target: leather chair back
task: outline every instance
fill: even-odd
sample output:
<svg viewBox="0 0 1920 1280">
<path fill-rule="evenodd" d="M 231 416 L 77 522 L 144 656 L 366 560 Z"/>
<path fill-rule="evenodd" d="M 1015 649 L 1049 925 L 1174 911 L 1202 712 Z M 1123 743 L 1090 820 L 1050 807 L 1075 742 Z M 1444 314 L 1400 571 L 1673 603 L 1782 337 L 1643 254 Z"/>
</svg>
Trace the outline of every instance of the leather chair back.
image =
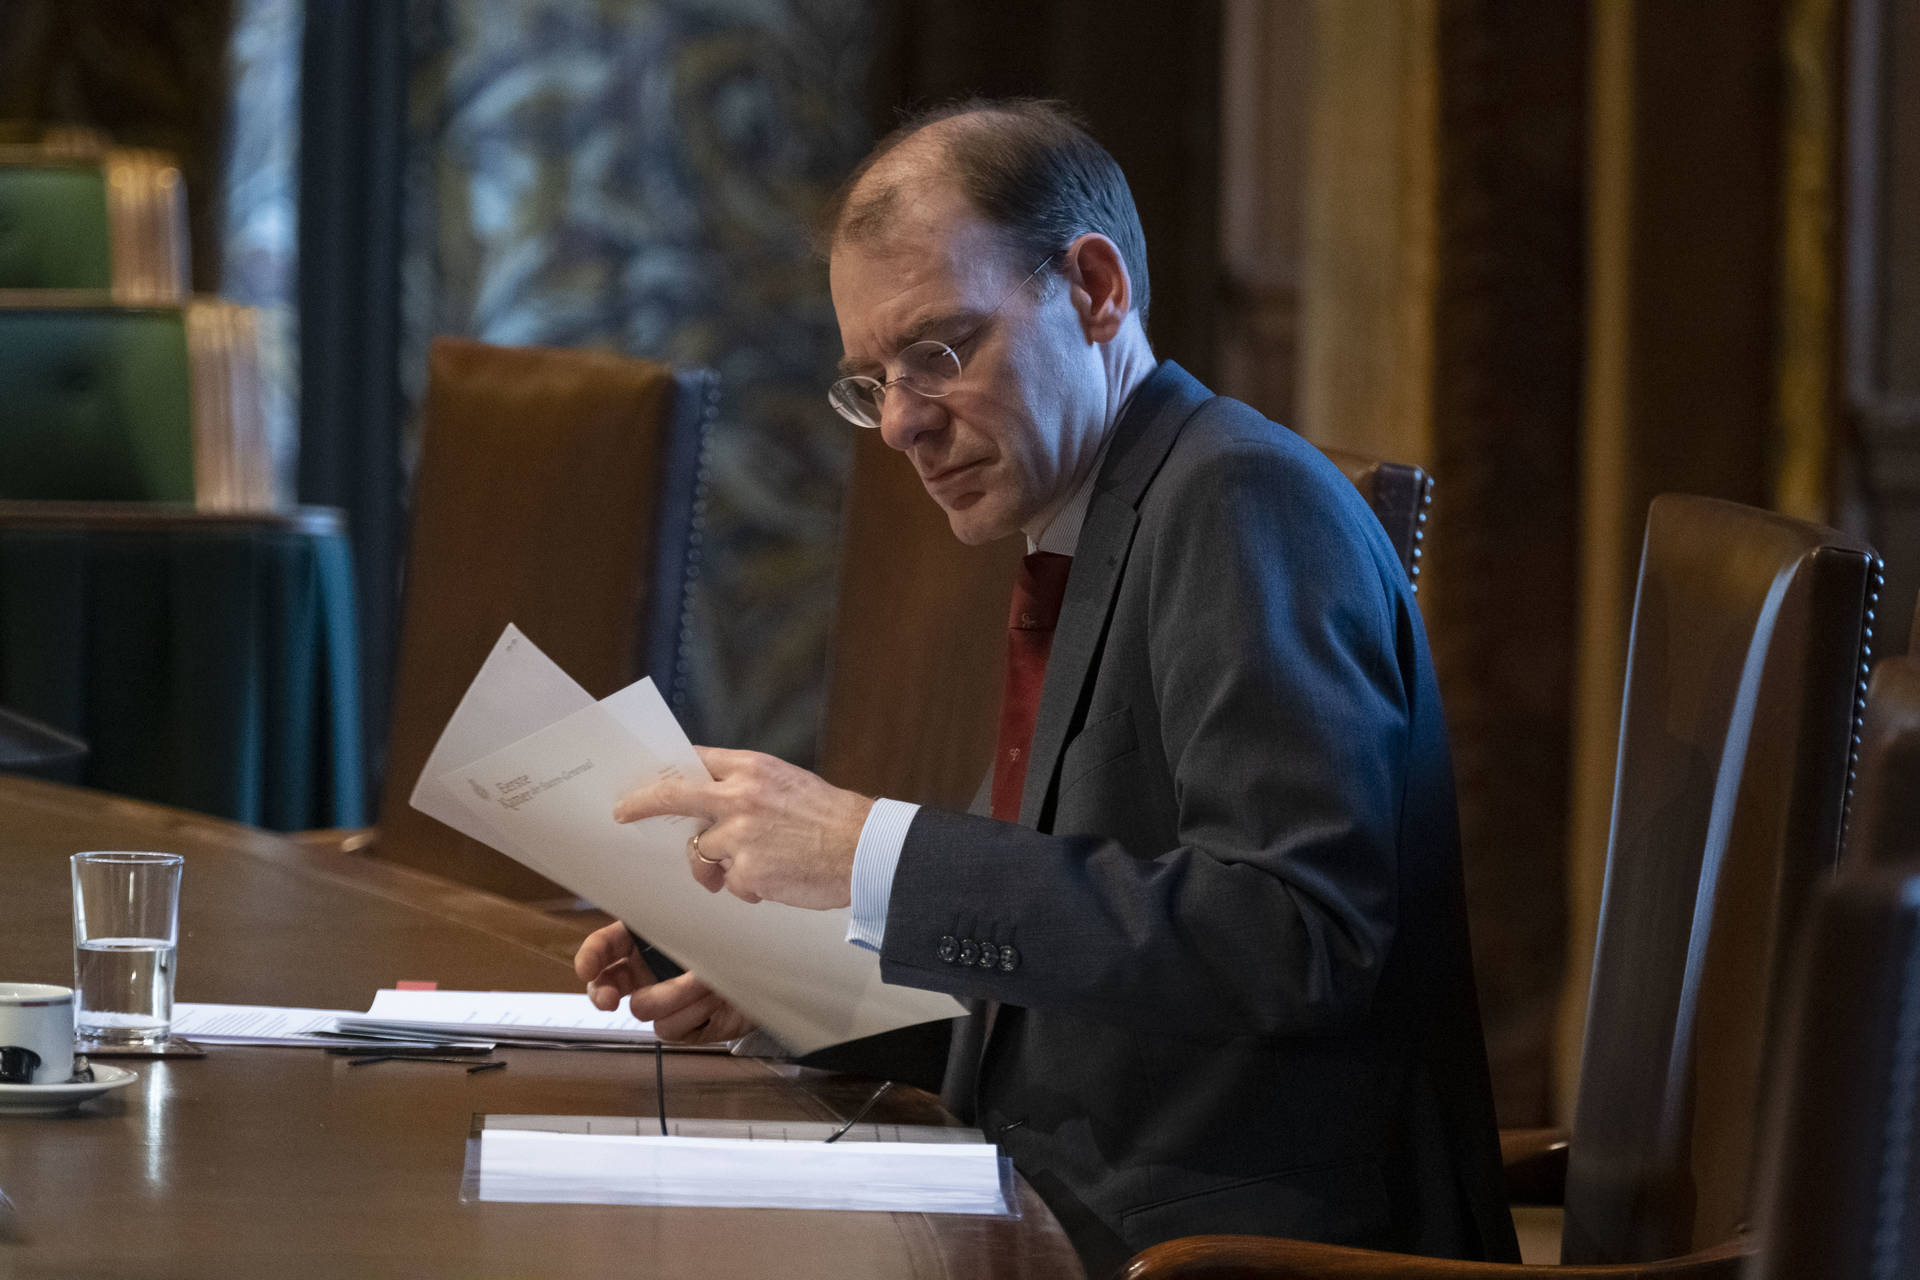
<svg viewBox="0 0 1920 1280">
<path fill-rule="evenodd" d="M 1025 544 L 1015 536 L 982 548 L 961 545 L 909 466 L 872 431 L 857 433 L 843 522 L 842 561 L 820 762 L 822 776 L 857 791 L 961 810 L 970 803 L 992 756 L 1005 656 L 1005 618 L 1008 595 Z M 1420 468 L 1338 451 L 1327 451 L 1378 515 L 1410 579 L 1419 573 L 1433 479 Z"/>
<path fill-rule="evenodd" d="M 1864 542 L 1816 526 L 1717 500 L 1667 495 L 1650 509 L 1629 648 L 1607 869 L 1566 1187 L 1562 1259 L 1569 1263 L 1628 1263 L 1670 1258 L 1731 1238 L 1746 1220 L 1763 1062 L 1783 967 L 1779 958 L 1815 888 L 1838 864 L 1866 652 L 1867 618 L 1878 593 L 1879 561 Z"/>
<path fill-rule="evenodd" d="M 443 337 L 431 350 L 422 449 L 416 480 L 388 752 L 375 853 L 507 896 L 540 899 L 563 893 L 553 883 L 412 809 L 407 801 L 434 743 L 503 627 L 512 621 L 597 698 L 650 673 L 672 702 L 689 561 L 698 542 L 700 455 L 718 400 L 714 377 L 703 372 L 677 374 L 664 365 L 603 352 L 508 348 Z"/>
<path fill-rule="evenodd" d="M 160 152 L 86 144 L 76 147 L 0 145 L 0 289 L 103 290 L 120 304 L 178 303 L 186 298 L 188 287 L 187 227 L 184 186 L 176 161 Z"/>
<path fill-rule="evenodd" d="M 104 293 L 0 293 L 0 457 L 0 500 L 183 503 L 205 510 L 258 511 L 274 506 L 254 310 L 216 299 L 198 299 L 183 305 L 121 306 Z"/>
<path fill-rule="evenodd" d="M 1908 656 L 1880 660 L 1876 665 L 1869 685 L 1856 793 L 1848 826 L 1848 862 L 1920 868 L 1920 656 Z"/>
<path fill-rule="evenodd" d="M 1800 953 L 1791 1019 L 1781 1046 L 1780 1082 L 1769 1117 L 1770 1136 L 1758 1198 L 1761 1248 L 1745 1274 L 1753 1280 L 1880 1280 L 1920 1273 L 1920 1134 L 1916 1134 L 1915 1096 L 1920 1095 L 1920 875 L 1886 866 L 1864 867 L 1855 864 L 1821 896 Z"/>
<path fill-rule="evenodd" d="M 979 548 L 961 544 L 909 465 L 872 430 L 857 432 L 843 518 L 841 564 L 820 761 L 822 777 L 860 792 L 958 809 L 968 806 L 992 756 L 1004 659 L 1007 598 L 1025 545 L 1015 536 Z"/>
<path fill-rule="evenodd" d="M 1386 461 L 1339 449 L 1323 450 L 1363 495 L 1381 523 L 1417 592 L 1433 478 L 1418 465 Z"/>
</svg>

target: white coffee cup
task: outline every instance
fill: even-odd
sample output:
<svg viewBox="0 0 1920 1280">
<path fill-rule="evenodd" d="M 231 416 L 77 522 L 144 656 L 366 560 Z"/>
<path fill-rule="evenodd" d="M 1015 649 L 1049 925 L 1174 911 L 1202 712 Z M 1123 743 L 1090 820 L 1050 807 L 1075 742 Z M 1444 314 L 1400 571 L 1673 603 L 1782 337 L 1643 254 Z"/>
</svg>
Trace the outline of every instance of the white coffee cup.
<svg viewBox="0 0 1920 1280">
<path fill-rule="evenodd" d="M 33 983 L 0 983 L 0 1055 L 18 1071 L 32 1070 L 26 1084 L 56 1084 L 68 1082 L 73 1076 L 74 1038 L 74 992 L 68 987 Z M 23 1083 L 10 1076 L 4 1083 Z"/>
</svg>

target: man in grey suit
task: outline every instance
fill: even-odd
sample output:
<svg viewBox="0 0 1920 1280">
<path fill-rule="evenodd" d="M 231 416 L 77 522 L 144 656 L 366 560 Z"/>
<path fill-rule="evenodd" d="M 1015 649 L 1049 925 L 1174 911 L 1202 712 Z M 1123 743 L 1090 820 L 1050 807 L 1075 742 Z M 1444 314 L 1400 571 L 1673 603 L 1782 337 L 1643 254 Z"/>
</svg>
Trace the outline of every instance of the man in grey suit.
<svg viewBox="0 0 1920 1280">
<path fill-rule="evenodd" d="M 665 783 L 629 794 L 617 819 L 691 813 L 711 823 L 688 847 L 689 869 L 710 890 L 816 908 L 852 906 L 849 943 L 878 949 L 885 979 L 978 1002 L 955 1039 L 947 1095 L 1008 1153 L 1053 1209 L 1095 1274 L 1154 1241 L 1201 1232 L 1252 1232 L 1458 1257 L 1514 1258 L 1468 954 L 1450 761 L 1423 628 L 1402 570 L 1373 515 L 1343 475 L 1301 439 L 1151 354 L 1144 240 L 1123 175 L 1103 149 L 1054 107 L 1019 102 L 973 104 L 920 119 L 886 139 L 851 178 L 831 220 L 830 279 L 846 355 L 834 407 L 906 455 L 965 543 L 1024 533 L 1030 554 L 1010 622 L 1010 669 L 988 815 L 945 813 L 857 795 L 756 752 L 704 751 L 714 784 Z M 745 1029 L 741 1016 L 691 974 L 658 982 L 617 925 L 589 938 L 576 964 L 603 1008 L 632 991 L 634 1011 L 674 1038 L 725 1039 Z"/>
</svg>

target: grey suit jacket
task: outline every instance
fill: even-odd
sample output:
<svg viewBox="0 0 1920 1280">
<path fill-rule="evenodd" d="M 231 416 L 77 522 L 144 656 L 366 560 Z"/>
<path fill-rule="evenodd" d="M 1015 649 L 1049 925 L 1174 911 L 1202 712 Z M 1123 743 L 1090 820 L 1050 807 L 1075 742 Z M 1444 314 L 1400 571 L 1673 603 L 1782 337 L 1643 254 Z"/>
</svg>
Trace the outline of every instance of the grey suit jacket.
<svg viewBox="0 0 1920 1280">
<path fill-rule="evenodd" d="M 1316 449 L 1242 404 L 1217 397 L 1169 362 L 1149 376 L 1119 422 L 1080 537 L 1045 680 L 1018 825 L 923 808 L 912 823 L 894 878 L 881 960 L 884 979 L 998 1005 L 960 1033 L 948 1088 L 1048 1201 L 1095 1274 L 1149 1243 L 1197 1232 L 1250 1232 L 1464 1257 L 1518 1258 L 1504 1194 L 1468 950 L 1450 758 L 1423 629 L 1406 579 L 1381 528 L 1354 488 Z"/>
</svg>

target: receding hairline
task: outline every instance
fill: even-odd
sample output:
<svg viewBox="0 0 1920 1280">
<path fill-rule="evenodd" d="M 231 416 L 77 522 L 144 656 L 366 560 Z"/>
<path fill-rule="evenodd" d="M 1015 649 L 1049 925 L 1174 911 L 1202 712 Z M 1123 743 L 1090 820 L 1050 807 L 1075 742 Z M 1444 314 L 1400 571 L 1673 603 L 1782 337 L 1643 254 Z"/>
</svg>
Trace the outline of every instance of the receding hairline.
<svg viewBox="0 0 1920 1280">
<path fill-rule="evenodd" d="M 1018 121 L 1019 112 L 989 105 L 930 120 L 867 157 L 848 185 L 844 197 L 825 228 L 823 256 L 829 256 L 840 243 L 871 244 L 896 226 L 902 203 L 921 191 L 950 190 L 972 205 L 964 184 L 950 165 L 941 165 L 952 158 L 955 145 L 965 136 L 992 128 L 991 119 Z"/>
</svg>

